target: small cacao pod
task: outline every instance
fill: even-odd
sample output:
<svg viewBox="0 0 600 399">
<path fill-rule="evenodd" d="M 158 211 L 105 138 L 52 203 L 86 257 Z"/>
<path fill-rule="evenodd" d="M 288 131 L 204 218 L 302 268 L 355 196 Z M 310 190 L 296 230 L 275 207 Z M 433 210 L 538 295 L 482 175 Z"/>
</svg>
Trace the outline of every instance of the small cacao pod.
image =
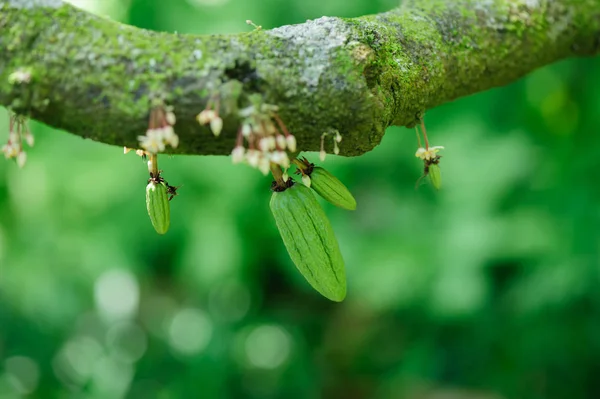
<svg viewBox="0 0 600 399">
<path fill-rule="evenodd" d="M 350 192 L 342 182 L 322 167 L 314 167 L 310 173 L 311 183 L 310 187 L 316 191 L 323 198 L 334 205 L 347 210 L 355 210 L 357 205 L 355 199 Z"/>
<path fill-rule="evenodd" d="M 434 163 L 429 166 L 428 175 L 433 186 L 436 190 L 440 190 L 442 182 L 441 177 L 441 171 L 439 165 L 436 163 Z"/>
<path fill-rule="evenodd" d="M 270 207 L 276 222 L 279 231 L 289 255 L 299 271 L 314 289 L 330 300 L 338 302 L 343 300 L 346 295 L 346 279 L 344 262 L 332 227 L 327 217 L 311 190 L 302 184 L 296 184 L 280 192 L 274 192 L 270 202 Z"/>
<path fill-rule="evenodd" d="M 168 231 L 170 223 L 170 206 L 168 198 L 168 188 L 164 182 L 157 182 L 151 181 L 146 188 L 146 201 L 147 209 L 151 222 L 157 233 L 164 234 Z"/>
</svg>

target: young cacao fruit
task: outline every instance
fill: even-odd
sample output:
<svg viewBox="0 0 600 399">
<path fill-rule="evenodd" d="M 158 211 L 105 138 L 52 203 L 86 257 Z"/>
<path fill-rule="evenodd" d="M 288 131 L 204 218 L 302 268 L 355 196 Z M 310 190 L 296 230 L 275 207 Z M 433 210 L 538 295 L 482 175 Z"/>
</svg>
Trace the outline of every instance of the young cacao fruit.
<svg viewBox="0 0 600 399">
<path fill-rule="evenodd" d="M 170 223 L 170 206 L 168 198 L 168 188 L 164 182 L 160 182 L 150 181 L 146 188 L 146 201 L 147 209 L 151 222 L 157 233 L 164 234 L 168 231 Z"/>
<path fill-rule="evenodd" d="M 433 186 L 436 190 L 440 190 L 441 188 L 442 181 L 441 180 L 441 171 L 439 165 L 436 163 L 432 163 L 434 164 L 429 165 L 428 174 L 431 182 Z"/>
<path fill-rule="evenodd" d="M 283 191 L 273 193 L 269 204 L 287 251 L 297 268 L 313 288 L 330 300 L 340 302 L 346 297 L 346 279 L 344 262 L 332 227 L 322 208 L 309 188 L 302 184 L 295 184 Z"/>
<path fill-rule="evenodd" d="M 347 210 L 355 210 L 357 205 L 355 199 L 350 192 L 342 182 L 322 167 L 313 167 L 310 173 L 311 183 L 310 187 L 316 191 L 323 198 L 334 205 Z"/>
</svg>

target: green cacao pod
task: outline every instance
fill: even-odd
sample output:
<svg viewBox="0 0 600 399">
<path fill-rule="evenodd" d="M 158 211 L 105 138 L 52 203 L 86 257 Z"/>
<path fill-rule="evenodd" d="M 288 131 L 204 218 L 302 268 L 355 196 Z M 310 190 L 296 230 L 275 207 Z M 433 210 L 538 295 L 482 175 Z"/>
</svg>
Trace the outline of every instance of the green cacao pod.
<svg viewBox="0 0 600 399">
<path fill-rule="evenodd" d="M 350 192 L 342 182 L 322 167 L 314 167 L 310 173 L 311 183 L 310 187 L 316 191 L 323 198 L 334 205 L 347 210 L 356 210 L 356 201 Z"/>
<path fill-rule="evenodd" d="M 302 184 L 295 184 L 284 191 L 273 193 L 270 203 L 270 207 L 287 251 L 297 268 L 313 288 L 330 300 L 338 302 L 342 301 L 346 295 L 346 279 L 344 262 L 332 227 L 327 217 L 311 190 Z"/>
<path fill-rule="evenodd" d="M 151 222 L 157 233 L 164 234 L 168 231 L 170 223 L 170 206 L 168 198 L 168 189 L 164 182 L 157 183 L 152 181 L 146 186 L 146 201 L 147 209 Z"/>
<path fill-rule="evenodd" d="M 438 164 L 434 163 L 429 166 L 429 169 L 428 174 L 431 182 L 434 188 L 437 190 L 441 189 L 442 180 L 441 179 L 441 172 L 440 168 Z"/>
</svg>

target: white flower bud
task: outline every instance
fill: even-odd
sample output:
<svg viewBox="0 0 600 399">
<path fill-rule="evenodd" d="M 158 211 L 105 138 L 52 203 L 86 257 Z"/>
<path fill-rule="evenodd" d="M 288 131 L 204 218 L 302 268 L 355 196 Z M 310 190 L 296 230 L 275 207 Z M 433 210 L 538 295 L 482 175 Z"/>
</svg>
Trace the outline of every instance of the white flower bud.
<svg viewBox="0 0 600 399">
<path fill-rule="evenodd" d="M 280 164 L 279 163 L 282 158 L 281 156 L 282 152 L 276 151 L 271 153 L 270 154 L 270 160 L 274 163 Z"/>
<path fill-rule="evenodd" d="M 232 162 L 235 164 L 242 162 L 244 159 L 245 152 L 245 148 L 242 146 L 237 146 L 233 149 L 232 154 Z"/>
<path fill-rule="evenodd" d="M 259 162 L 260 158 L 260 153 L 256 150 L 248 150 L 246 157 L 247 161 L 250 166 L 255 168 L 258 167 Z"/>
<path fill-rule="evenodd" d="M 164 141 L 169 144 L 174 148 L 176 148 L 177 147 L 179 143 L 179 139 L 178 135 L 176 135 L 172 126 L 165 126 L 162 130 Z"/>
<path fill-rule="evenodd" d="M 286 168 L 286 169 L 290 167 L 290 161 L 288 156 L 286 152 L 282 151 L 280 151 L 281 156 L 281 160 L 279 164 L 284 168 Z"/>
<path fill-rule="evenodd" d="M 244 123 L 242 126 L 241 131 L 242 135 L 247 138 L 248 137 L 251 135 L 252 131 L 252 126 L 248 123 Z"/>
<path fill-rule="evenodd" d="M 326 158 L 326 152 L 323 150 L 321 150 L 320 153 L 319 157 L 320 157 L 321 162 L 324 162 Z"/>
<path fill-rule="evenodd" d="M 258 145 L 259 149 L 263 152 L 268 152 L 269 150 L 269 141 L 267 137 L 260 139 Z"/>
<path fill-rule="evenodd" d="M 334 154 L 337 155 L 338 155 L 340 150 L 339 149 L 337 142 L 334 142 Z"/>
<path fill-rule="evenodd" d="M 214 117 L 210 122 L 210 126 L 211 130 L 217 138 L 220 134 L 222 130 L 223 126 L 223 120 L 219 117 Z"/>
<path fill-rule="evenodd" d="M 294 136 L 290 134 L 286 137 L 287 145 L 288 149 L 292 152 L 295 152 L 296 150 L 296 141 L 295 136 Z"/>
<path fill-rule="evenodd" d="M 169 125 L 173 125 L 176 123 L 176 119 L 175 114 L 171 111 L 170 111 L 166 113 L 166 120 Z"/>
<path fill-rule="evenodd" d="M 282 135 L 280 134 L 276 136 L 276 142 L 278 148 L 279 146 L 279 149 L 285 149 L 287 144 L 285 137 Z"/>
<path fill-rule="evenodd" d="M 310 188 L 311 184 L 311 180 L 310 176 L 306 175 L 303 175 L 302 177 L 302 181 L 305 186 L 309 188 Z"/>
<path fill-rule="evenodd" d="M 34 146 L 34 135 L 29 132 L 25 134 L 25 139 L 30 148 Z"/>
<path fill-rule="evenodd" d="M 335 136 L 335 140 L 338 144 L 339 143 L 342 141 L 342 137 L 340 133 L 338 132 L 336 132 Z"/>
<path fill-rule="evenodd" d="M 201 125 L 205 125 L 212 121 L 216 116 L 216 113 L 212 110 L 205 109 L 197 115 L 197 119 L 198 121 Z"/>
<path fill-rule="evenodd" d="M 27 157 L 25 152 L 23 151 L 22 151 L 17 155 L 16 162 L 17 160 L 17 165 L 21 168 L 23 168 L 26 162 Z"/>
<path fill-rule="evenodd" d="M 269 159 L 265 157 L 261 157 L 259 161 L 259 163 L 258 167 L 261 172 L 265 175 L 266 175 L 269 173 L 270 169 L 270 161 Z"/>
<path fill-rule="evenodd" d="M 289 176 L 287 172 L 287 171 L 283 173 L 282 176 L 283 181 L 286 182 L 289 180 Z"/>
<path fill-rule="evenodd" d="M 271 153 L 270 160 L 274 163 L 281 165 L 284 168 L 289 168 L 290 164 L 290 162 L 286 152 L 282 151 L 276 151 Z"/>
<path fill-rule="evenodd" d="M 175 134 L 171 137 L 170 144 L 173 148 L 177 148 L 179 143 L 179 139 L 178 135 Z"/>
</svg>

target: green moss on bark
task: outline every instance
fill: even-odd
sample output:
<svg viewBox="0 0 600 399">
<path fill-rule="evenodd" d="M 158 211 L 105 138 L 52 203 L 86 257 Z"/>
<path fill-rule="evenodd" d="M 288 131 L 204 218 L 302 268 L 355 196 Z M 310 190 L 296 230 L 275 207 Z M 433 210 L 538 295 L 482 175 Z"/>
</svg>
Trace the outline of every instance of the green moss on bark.
<svg viewBox="0 0 600 399">
<path fill-rule="evenodd" d="M 296 136 L 300 150 L 319 150 L 321 133 L 337 129 L 344 137 L 341 147 L 341 155 L 356 156 L 375 148 L 389 125 L 413 126 L 423 111 L 457 98 L 509 83 L 538 67 L 565 57 L 593 55 L 600 51 L 600 3 L 595 0 L 505 0 L 493 2 L 478 0 L 406 0 L 401 8 L 386 13 L 353 19 L 322 18 L 302 24 L 235 35 L 196 36 L 149 32 L 97 17 L 55 0 L 0 0 L 0 104 L 50 125 L 84 137 L 111 144 L 137 147 L 136 137 L 146 130 L 151 98 L 158 95 L 175 108 L 178 119 L 176 129 L 182 141 L 176 153 L 203 154 L 229 154 L 233 146 L 239 120 L 235 110 L 248 104 L 249 95 L 260 93 L 267 103 L 279 105 L 281 117 Z M 224 133 L 218 138 L 196 123 L 195 117 L 214 93 L 219 93 L 227 106 L 222 111 L 225 121 Z M 30 83 L 8 84 L 8 76 L 19 68 L 29 68 L 33 74 Z"/>
</svg>

